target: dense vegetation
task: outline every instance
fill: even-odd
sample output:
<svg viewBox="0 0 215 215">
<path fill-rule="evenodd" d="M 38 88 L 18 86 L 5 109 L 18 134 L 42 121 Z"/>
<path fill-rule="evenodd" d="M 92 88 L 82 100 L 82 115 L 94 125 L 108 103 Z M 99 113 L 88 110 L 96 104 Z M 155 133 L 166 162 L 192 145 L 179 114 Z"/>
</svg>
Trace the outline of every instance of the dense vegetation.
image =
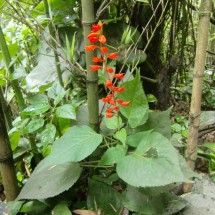
<svg viewBox="0 0 215 215">
<path fill-rule="evenodd" d="M 208 134 L 214 135 L 215 115 L 215 54 L 213 50 L 215 46 L 215 15 L 211 0 L 174 0 L 77 0 L 20 0 L 0 0 L 0 122 L 0 163 L 1 175 L 0 184 L 4 185 L 9 210 L 12 215 L 21 214 L 43 215 L 58 214 L 105 214 L 109 215 L 120 214 L 176 214 L 185 208 L 187 203 L 179 194 L 190 191 L 192 179 L 200 177 L 194 170 L 200 161 L 207 168 L 197 170 L 207 172 L 215 180 L 213 173 L 215 169 L 215 147 L 213 138 L 200 144 L 200 138 Z"/>
</svg>

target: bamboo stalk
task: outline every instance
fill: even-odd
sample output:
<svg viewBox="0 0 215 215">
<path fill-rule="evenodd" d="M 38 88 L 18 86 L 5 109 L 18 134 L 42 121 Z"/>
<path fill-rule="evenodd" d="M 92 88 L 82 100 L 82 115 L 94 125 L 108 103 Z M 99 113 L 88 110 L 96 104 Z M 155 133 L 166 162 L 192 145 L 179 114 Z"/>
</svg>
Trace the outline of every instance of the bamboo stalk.
<svg viewBox="0 0 215 215">
<path fill-rule="evenodd" d="M 90 66 L 92 63 L 93 52 L 87 52 L 86 55 L 87 78 L 87 100 L 88 104 L 89 120 L 89 124 L 92 129 L 94 129 L 97 133 L 99 130 L 99 116 L 98 95 L 98 73 L 96 72 L 91 72 Z M 94 10 L 94 1 L 92 0 L 83 0 L 81 1 L 82 5 L 82 22 L 84 30 L 84 39 L 85 45 L 89 45 L 91 43 L 87 40 L 87 36 L 91 31 L 91 25 L 95 23 Z"/>
<path fill-rule="evenodd" d="M 14 164 L 13 160 L 12 151 L 7 133 L 6 125 L 3 112 L 2 106 L 0 104 L 0 169 L 6 196 L 7 201 L 13 201 L 17 196 L 19 192 L 19 191 Z"/>
<path fill-rule="evenodd" d="M 48 24 L 49 32 L 52 38 L 55 38 L 54 28 L 52 22 L 50 14 L 49 5 L 47 0 L 43 0 L 45 8 L 46 16 L 50 19 L 50 23 Z M 64 87 L 64 85 L 62 75 L 62 70 L 61 70 L 59 57 L 54 51 L 55 61 L 56 66 L 59 82 L 62 87 Z M 54 40 L 51 40 L 51 43 L 55 50 L 57 49 L 57 46 Z"/>
<path fill-rule="evenodd" d="M 196 53 L 194 69 L 193 76 L 193 81 L 192 94 L 190 110 L 189 126 L 189 130 L 187 142 L 187 160 L 188 164 L 193 171 L 195 168 L 195 164 L 197 157 L 197 150 L 198 134 L 200 121 L 201 105 L 202 92 L 203 82 L 204 69 L 206 56 L 206 50 L 208 42 L 209 25 L 210 21 L 210 16 L 212 8 L 212 0 L 202 0 L 200 10 L 200 18 L 199 22 L 198 33 Z M 189 192 L 193 186 L 190 184 L 184 184 L 184 192 Z"/>
</svg>

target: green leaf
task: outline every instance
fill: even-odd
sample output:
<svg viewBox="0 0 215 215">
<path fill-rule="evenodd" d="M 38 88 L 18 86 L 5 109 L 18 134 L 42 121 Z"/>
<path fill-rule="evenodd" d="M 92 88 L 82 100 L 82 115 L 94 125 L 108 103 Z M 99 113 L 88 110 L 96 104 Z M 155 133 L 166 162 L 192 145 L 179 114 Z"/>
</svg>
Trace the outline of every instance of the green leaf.
<svg viewBox="0 0 215 215">
<path fill-rule="evenodd" d="M 10 213 L 10 215 L 14 215 L 19 214 L 17 213 L 21 210 L 20 209 L 25 202 L 26 201 L 15 201 L 17 200 L 13 201 L 7 202 L 7 207 Z"/>
<path fill-rule="evenodd" d="M 27 101 L 32 105 L 43 104 L 47 105 L 49 104 L 48 101 L 48 97 L 46 95 L 40 94 L 36 94 L 38 95 L 33 95 L 32 97 L 32 95 L 27 97 Z"/>
<path fill-rule="evenodd" d="M 43 214 L 47 208 L 47 207 L 48 206 L 43 203 L 39 201 L 30 201 L 26 202 L 24 205 L 23 203 L 21 210 L 20 208 L 20 212 L 24 213 L 28 213 L 32 214 L 32 211 L 34 215 L 36 214 L 40 215 L 38 214 Z"/>
<path fill-rule="evenodd" d="M 137 128 L 136 131 L 136 132 L 140 131 L 151 130 L 158 132 L 165 136 L 166 138 L 170 139 L 171 135 L 171 127 L 170 114 L 172 107 L 162 112 L 153 112 L 149 113 L 149 116 L 147 121 L 144 125 Z"/>
<path fill-rule="evenodd" d="M 52 212 L 52 215 L 72 215 L 71 211 L 69 209 L 66 205 L 60 204 L 59 204 L 55 206 Z"/>
<path fill-rule="evenodd" d="M 62 106 L 61 106 L 56 109 L 56 116 L 61 118 L 74 119 L 75 121 L 76 117 L 76 108 L 71 104 L 66 104 Z"/>
<path fill-rule="evenodd" d="M 125 146 L 127 134 L 126 130 L 124 129 L 126 128 L 123 128 L 121 129 L 120 130 L 116 132 L 115 137 L 116 139 L 120 140 L 123 144 L 124 148 Z"/>
<path fill-rule="evenodd" d="M 163 209 L 164 205 L 163 200 L 161 196 L 155 196 L 151 197 L 144 189 L 140 188 L 132 187 L 133 186 L 128 186 L 126 190 L 122 193 L 122 200 L 124 207 L 131 211 L 137 212 L 141 214 L 158 214 L 158 211 L 160 215 L 161 213 L 161 212 Z"/>
<path fill-rule="evenodd" d="M 120 178 L 129 184 L 133 186 L 140 187 L 144 187 L 163 186 L 171 183 L 178 182 L 190 182 L 187 178 L 186 179 L 181 171 L 179 163 L 177 151 L 175 150 L 170 141 L 160 134 L 156 132 L 143 132 L 143 136 L 141 141 L 138 145 L 136 150 L 132 153 L 126 156 L 117 163 L 117 172 Z"/>
<path fill-rule="evenodd" d="M 112 165 L 117 163 L 124 157 L 125 157 L 126 152 L 127 150 L 121 145 L 117 145 L 116 147 L 112 147 L 107 149 L 107 150 L 103 155 L 99 163 L 98 164 L 99 166 L 106 165 Z"/>
<path fill-rule="evenodd" d="M 91 154 L 98 146 L 102 141 L 102 135 L 98 134 L 89 127 L 87 126 L 74 126 L 67 130 L 65 134 L 54 142 L 52 149 L 52 151 L 49 156 L 48 156 L 44 159 L 43 164 L 40 165 L 40 170 L 46 168 L 46 167 L 51 165 L 62 164 L 69 161 L 77 162 L 82 160 Z"/>
<path fill-rule="evenodd" d="M 18 200 L 21 199 L 43 199 L 52 197 L 57 195 L 69 189 L 78 179 L 82 171 L 82 169 L 79 165 L 78 163 L 67 162 L 62 164 L 53 165 L 47 166 L 38 172 L 38 168 L 42 165 L 42 161 L 35 170 L 30 177 L 17 198 Z"/>
<path fill-rule="evenodd" d="M 41 140 L 42 143 L 52 143 L 54 140 L 56 132 L 56 127 L 52 124 L 48 124 L 47 126 L 46 124 L 45 130 L 40 134 L 42 135 Z"/>
<path fill-rule="evenodd" d="M 36 131 L 40 128 L 43 127 L 44 123 L 45 122 L 43 118 L 39 118 L 37 119 L 33 119 L 24 127 L 23 132 L 25 134 L 32 133 Z"/>
<path fill-rule="evenodd" d="M 49 105 L 45 104 L 36 104 L 38 105 L 34 105 L 28 106 L 28 107 L 24 109 L 22 113 L 25 115 L 32 116 L 36 115 L 40 115 L 40 114 L 44 113 L 51 108 Z"/>
<path fill-rule="evenodd" d="M 140 77 L 139 72 L 137 72 L 136 77 L 131 81 L 125 82 L 122 86 L 126 87 L 125 88 L 125 92 L 119 93 L 118 96 L 119 99 L 123 99 L 125 101 L 130 101 L 130 106 L 126 107 L 121 106 L 120 111 L 124 117 L 125 116 L 128 120 L 128 122 L 132 129 L 133 128 L 134 128 L 145 123 L 148 117 L 148 111 L 149 109 L 147 100 L 143 90 L 142 85 L 140 81 Z"/>
<path fill-rule="evenodd" d="M 149 130 L 151 131 L 139 132 L 134 134 L 127 137 L 127 141 L 126 143 L 131 146 L 133 147 L 137 147 L 140 142 L 142 141 L 143 135 L 147 135 L 145 134 L 150 133 L 153 131 Z"/>
<path fill-rule="evenodd" d="M 11 130 L 10 130 L 8 134 L 9 136 L 10 143 L 12 148 L 12 151 L 14 151 L 17 147 L 20 140 L 20 135 L 21 135 L 19 130 L 13 129 Z"/>
<path fill-rule="evenodd" d="M 202 145 L 202 146 L 207 148 L 214 152 L 215 152 L 215 144 L 213 143 L 206 143 Z"/>
<path fill-rule="evenodd" d="M 53 99 L 54 99 L 54 104 L 55 106 L 62 100 L 65 95 L 66 95 L 67 91 L 65 91 L 63 87 L 58 83 L 54 83 L 48 91 L 48 97 L 49 97 Z"/>
<path fill-rule="evenodd" d="M 112 116 L 114 117 L 110 118 L 103 118 L 105 123 L 107 127 L 107 128 L 112 129 L 117 129 L 121 127 L 122 125 L 122 121 L 121 117 Z"/>
<path fill-rule="evenodd" d="M 100 208 L 105 214 L 118 215 L 121 211 L 123 208 L 123 206 L 121 200 L 120 194 L 113 188 L 112 187 L 100 182 L 90 179 L 89 180 L 89 189 L 88 200 L 87 202 L 88 208 L 96 209 L 95 205 L 97 205 L 97 208 Z"/>
</svg>

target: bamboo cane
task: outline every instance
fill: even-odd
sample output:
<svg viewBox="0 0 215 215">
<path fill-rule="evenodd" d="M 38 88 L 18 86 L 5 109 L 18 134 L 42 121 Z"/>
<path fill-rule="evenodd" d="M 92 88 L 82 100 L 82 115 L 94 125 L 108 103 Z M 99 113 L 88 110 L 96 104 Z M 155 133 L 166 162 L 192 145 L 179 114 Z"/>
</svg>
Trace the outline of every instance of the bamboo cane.
<svg viewBox="0 0 215 215">
<path fill-rule="evenodd" d="M 89 126 L 97 132 L 99 131 L 99 118 L 98 97 L 98 73 L 96 72 L 91 72 L 90 66 L 92 63 L 93 52 L 87 52 L 86 55 L 87 76 L 87 100 L 88 104 L 89 120 Z M 90 43 L 87 39 L 87 35 L 90 33 L 91 29 L 91 25 L 95 23 L 94 10 L 94 1 L 92 0 L 83 0 L 81 1 L 82 5 L 82 22 L 84 30 L 84 37 L 85 45 L 89 45 Z"/>
<path fill-rule="evenodd" d="M 6 125 L 1 104 L 0 105 L 0 169 L 6 196 L 7 201 L 12 201 L 17 197 L 19 190 L 17 181 L 16 174 L 13 161 L 12 150 L 10 145 L 9 140 L 7 133 Z"/>
<path fill-rule="evenodd" d="M 204 69 L 206 56 L 206 50 L 208 42 L 208 38 L 210 18 L 211 11 L 212 5 L 212 0 L 202 0 L 200 10 L 200 17 L 198 31 L 197 44 L 195 62 L 193 76 L 193 80 L 192 95 L 190 109 L 189 126 L 189 130 L 187 142 L 187 161 L 189 166 L 193 171 L 195 168 L 195 164 L 197 157 L 197 151 L 198 133 L 200 121 L 201 106 L 201 102 L 203 82 Z M 184 184 L 184 192 L 188 192 L 192 189 L 192 184 Z"/>
</svg>

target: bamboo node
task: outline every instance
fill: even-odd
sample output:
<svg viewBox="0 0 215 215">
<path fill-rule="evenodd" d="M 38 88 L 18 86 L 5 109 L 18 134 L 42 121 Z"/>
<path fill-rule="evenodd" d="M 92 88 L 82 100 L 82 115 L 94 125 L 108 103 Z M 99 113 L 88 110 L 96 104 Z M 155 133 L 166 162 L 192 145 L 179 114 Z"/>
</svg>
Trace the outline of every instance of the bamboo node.
<svg viewBox="0 0 215 215">
<path fill-rule="evenodd" d="M 86 80 L 87 85 L 88 84 L 90 84 L 93 83 L 91 84 L 97 83 L 99 79 L 95 79 L 93 80 Z"/>
<path fill-rule="evenodd" d="M 96 23 L 96 20 L 88 21 L 82 20 L 82 25 L 89 26 L 90 26 Z"/>
</svg>

